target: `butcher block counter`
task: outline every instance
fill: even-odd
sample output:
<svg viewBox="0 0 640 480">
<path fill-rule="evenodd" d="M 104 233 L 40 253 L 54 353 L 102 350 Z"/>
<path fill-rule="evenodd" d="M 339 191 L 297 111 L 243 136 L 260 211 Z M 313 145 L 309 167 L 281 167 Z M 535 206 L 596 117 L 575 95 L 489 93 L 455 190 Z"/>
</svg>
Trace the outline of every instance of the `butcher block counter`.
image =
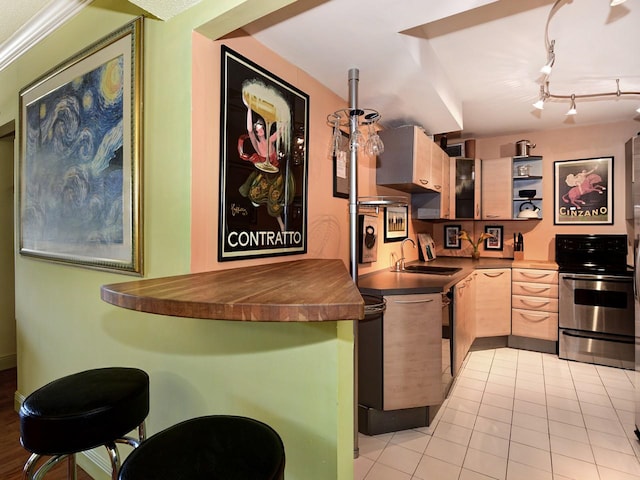
<svg viewBox="0 0 640 480">
<path fill-rule="evenodd" d="M 139 280 L 101 286 L 101 298 L 108 303 L 128 309 L 155 314 L 216 320 L 258 321 L 273 322 L 305 322 L 364 319 L 364 302 L 342 260 L 309 259 L 160 278 Z"/>
</svg>

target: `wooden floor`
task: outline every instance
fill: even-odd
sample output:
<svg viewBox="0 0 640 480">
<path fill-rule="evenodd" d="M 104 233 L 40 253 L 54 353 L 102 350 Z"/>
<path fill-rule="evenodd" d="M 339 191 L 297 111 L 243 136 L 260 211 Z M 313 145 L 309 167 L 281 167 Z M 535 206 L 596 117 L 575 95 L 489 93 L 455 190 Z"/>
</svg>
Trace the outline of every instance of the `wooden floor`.
<svg viewBox="0 0 640 480">
<path fill-rule="evenodd" d="M 20 445 L 19 420 L 18 415 L 14 408 L 14 395 L 17 388 L 17 377 L 16 368 L 0 371 L 0 432 L 4 432 L 0 437 L 0 480 L 21 480 L 23 467 L 30 454 Z M 62 462 L 51 470 L 45 477 L 46 480 L 66 480 L 66 462 Z M 80 468 L 78 468 L 78 480 L 91 480 L 90 476 Z"/>
</svg>

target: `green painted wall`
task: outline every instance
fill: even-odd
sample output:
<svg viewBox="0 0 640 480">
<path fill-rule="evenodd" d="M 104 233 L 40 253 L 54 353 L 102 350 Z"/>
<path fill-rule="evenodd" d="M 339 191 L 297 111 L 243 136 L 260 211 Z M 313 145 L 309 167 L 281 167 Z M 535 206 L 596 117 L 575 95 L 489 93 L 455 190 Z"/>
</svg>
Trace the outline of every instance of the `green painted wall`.
<svg viewBox="0 0 640 480">
<path fill-rule="evenodd" d="M 89 368 L 113 365 L 132 365 L 145 369 L 151 376 L 151 409 L 147 427 L 151 434 L 184 419 L 207 414 L 239 414 L 258 418 L 272 425 L 284 439 L 287 456 L 287 479 L 346 479 L 352 477 L 352 322 L 330 322 L 323 324 L 264 324 L 199 320 L 155 316 L 120 309 L 99 300 L 100 285 L 130 280 L 127 276 L 52 263 L 17 255 L 15 267 L 18 364 L 18 399 L 54 378 Z M 166 22 L 150 19 L 145 20 L 143 200 L 144 214 L 144 261 L 146 278 L 187 273 L 190 267 L 191 34 L 194 29 L 204 25 L 208 35 L 222 34 L 290 1 L 204 0 L 192 9 Z M 21 88 L 83 48 L 133 19 L 139 12 L 125 0 L 95 2 L 0 73 L 0 126 L 18 118 L 18 93 Z M 105 478 L 106 459 L 100 451 L 80 460 L 98 478 Z"/>
<path fill-rule="evenodd" d="M 13 191 L 14 165 L 14 142 L 13 135 L 0 137 L 0 369 L 14 367 L 16 363 L 16 329 L 14 299 L 14 242 L 12 226 L 14 222 L 14 195 Z"/>
</svg>

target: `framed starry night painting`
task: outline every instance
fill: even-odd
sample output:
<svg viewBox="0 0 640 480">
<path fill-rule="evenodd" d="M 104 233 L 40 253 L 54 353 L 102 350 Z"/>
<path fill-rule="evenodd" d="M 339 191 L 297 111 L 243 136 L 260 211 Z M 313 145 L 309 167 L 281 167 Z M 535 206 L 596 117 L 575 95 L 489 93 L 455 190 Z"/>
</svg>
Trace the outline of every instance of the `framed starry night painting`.
<svg viewBox="0 0 640 480">
<path fill-rule="evenodd" d="M 141 202 L 141 173 L 142 19 L 136 19 L 57 66 L 20 91 L 19 139 L 20 143 L 19 190 L 20 232 L 19 251 L 23 255 L 80 266 L 138 275 L 142 274 Z"/>
</svg>

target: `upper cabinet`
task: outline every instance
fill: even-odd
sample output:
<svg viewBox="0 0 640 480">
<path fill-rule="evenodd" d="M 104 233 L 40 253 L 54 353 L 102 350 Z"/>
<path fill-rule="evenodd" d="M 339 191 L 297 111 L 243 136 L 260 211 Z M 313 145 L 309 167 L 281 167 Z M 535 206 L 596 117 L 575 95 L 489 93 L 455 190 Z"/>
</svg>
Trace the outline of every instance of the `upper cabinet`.
<svg viewBox="0 0 640 480">
<path fill-rule="evenodd" d="M 542 157 L 536 156 L 519 157 L 482 160 L 482 220 L 490 220 L 530 219 L 542 218 Z"/>
<path fill-rule="evenodd" d="M 481 164 L 481 159 L 465 158 L 459 157 L 450 159 L 451 168 L 450 173 L 451 215 L 452 218 L 459 219 L 468 219 L 479 220 L 481 217 L 481 199 L 482 195 L 481 190 L 482 181 Z"/>
<path fill-rule="evenodd" d="M 442 188 L 438 190 L 423 190 L 422 193 L 413 193 L 411 196 L 412 210 L 412 217 L 419 219 L 451 219 L 450 182 L 450 160 L 447 154 L 435 143 L 431 142 L 431 168 L 432 178 L 442 178 Z"/>
<path fill-rule="evenodd" d="M 399 128 L 381 131 L 380 135 L 385 145 L 384 153 L 378 157 L 378 167 L 376 171 L 376 184 L 393 188 L 410 193 L 423 193 L 427 191 L 443 192 L 443 168 L 442 164 L 444 152 L 429 138 L 423 130 L 415 126 L 405 126 Z M 442 154 L 436 152 L 436 147 Z"/>
<path fill-rule="evenodd" d="M 625 143 L 625 175 L 626 197 L 626 213 L 625 218 L 628 220 L 634 220 L 634 205 L 640 205 L 640 189 L 633 187 L 636 182 L 640 180 L 640 135 L 636 135 Z"/>
<path fill-rule="evenodd" d="M 482 160 L 482 219 L 486 220 L 505 219 L 510 219 L 512 215 L 512 159 L 509 157 L 503 158 Z"/>
</svg>

